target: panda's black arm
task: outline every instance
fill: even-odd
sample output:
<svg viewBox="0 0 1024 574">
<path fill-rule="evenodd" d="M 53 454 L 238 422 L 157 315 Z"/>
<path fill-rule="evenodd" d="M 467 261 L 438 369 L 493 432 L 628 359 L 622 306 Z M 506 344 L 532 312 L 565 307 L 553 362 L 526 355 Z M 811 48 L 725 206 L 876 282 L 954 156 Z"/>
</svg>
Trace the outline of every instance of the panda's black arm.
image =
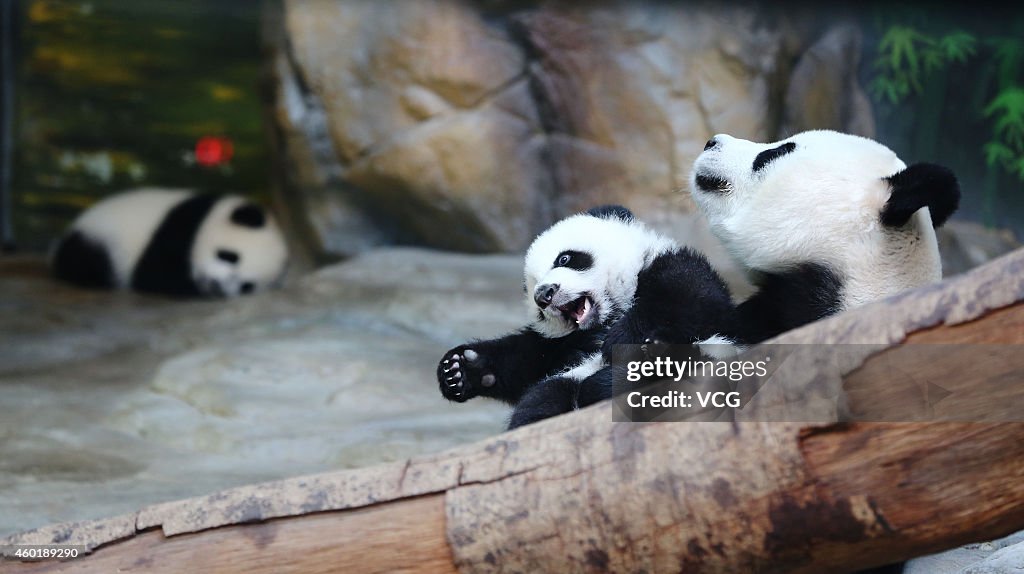
<svg viewBox="0 0 1024 574">
<path fill-rule="evenodd" d="M 961 194 L 956 175 L 949 169 L 939 165 L 927 163 L 916 163 L 886 179 L 892 187 L 890 196 L 883 208 L 880 215 L 881 222 L 888 227 L 900 227 L 906 224 L 912 215 L 923 207 L 928 207 L 933 226 L 938 229 L 958 207 Z"/>
<path fill-rule="evenodd" d="M 734 322 L 734 307 L 728 287 L 704 256 L 686 247 L 659 256 L 639 274 L 636 293 L 633 305 L 620 320 L 612 325 L 602 347 L 606 362 L 611 362 L 613 346 L 620 344 L 641 344 L 647 339 L 664 343 L 688 344 L 717 335 L 726 336 Z"/>
<path fill-rule="evenodd" d="M 785 332 L 836 313 L 841 305 L 842 282 L 831 269 L 823 265 L 807 263 L 781 273 L 761 273 L 757 281 L 758 291 L 737 307 L 735 323 L 730 335 L 734 341 L 745 344 L 755 344 Z"/>
<path fill-rule="evenodd" d="M 527 389 L 546 376 L 556 373 L 579 362 L 588 354 L 600 348 L 596 334 L 576 332 L 564 337 L 553 339 L 545 337 L 531 328 L 527 327 L 498 339 L 472 341 L 456 347 L 445 353 L 437 368 L 439 387 L 444 397 L 457 402 L 463 402 L 476 396 L 484 396 L 515 404 L 522 398 Z"/>
</svg>

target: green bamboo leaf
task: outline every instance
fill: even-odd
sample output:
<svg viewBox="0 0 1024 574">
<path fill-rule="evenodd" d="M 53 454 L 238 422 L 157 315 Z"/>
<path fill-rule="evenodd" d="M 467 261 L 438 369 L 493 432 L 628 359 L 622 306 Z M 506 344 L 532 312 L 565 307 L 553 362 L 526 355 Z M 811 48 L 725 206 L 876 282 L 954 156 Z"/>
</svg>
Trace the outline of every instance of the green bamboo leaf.
<svg viewBox="0 0 1024 574">
<path fill-rule="evenodd" d="M 1013 86 L 1000 91 L 992 101 L 987 105 L 983 111 L 984 116 L 988 117 L 999 114 L 1002 121 L 1024 121 L 1024 87 L 1018 86 Z"/>
<path fill-rule="evenodd" d="M 1013 160 L 1015 155 L 1012 149 L 1005 145 L 999 142 L 988 142 L 983 147 L 986 165 L 993 167 L 1007 164 Z"/>
<path fill-rule="evenodd" d="M 974 36 L 961 30 L 953 32 L 942 37 L 938 42 L 938 46 L 948 60 L 954 61 L 960 63 L 964 63 L 968 57 L 972 56 L 977 52 L 976 47 L 977 41 Z"/>
<path fill-rule="evenodd" d="M 994 119 L 992 131 L 996 137 L 1000 138 L 1009 144 L 1018 148 L 1024 147 L 1024 88 L 1016 86 L 1001 91 L 985 106 L 984 113 L 985 117 Z"/>
<path fill-rule="evenodd" d="M 1003 116 L 995 124 L 993 128 L 993 133 L 995 137 L 1000 139 L 1006 144 L 1015 148 L 1020 149 L 1024 148 L 1024 124 L 1013 118 Z"/>
<path fill-rule="evenodd" d="M 925 39 L 922 34 L 912 28 L 904 26 L 893 26 L 888 29 L 879 45 L 880 51 L 889 53 L 889 65 L 894 69 L 900 69 L 906 60 L 910 68 L 917 68 L 917 52 L 914 44 Z"/>
<path fill-rule="evenodd" d="M 1024 57 L 1024 41 L 1015 37 L 1002 37 L 990 40 L 993 50 L 993 56 L 997 63 L 998 87 L 1005 88 L 1017 80 Z"/>
<path fill-rule="evenodd" d="M 945 62 L 941 51 L 937 49 L 928 49 L 922 52 L 922 58 L 924 65 L 924 69 L 926 73 L 931 73 L 937 70 L 943 66 Z"/>
<path fill-rule="evenodd" d="M 903 77 L 899 77 L 894 79 L 894 92 L 901 101 L 903 99 L 911 93 L 910 79 Z"/>
<path fill-rule="evenodd" d="M 890 98 L 894 103 L 898 103 L 903 100 L 909 91 L 906 82 L 902 81 L 892 82 L 890 93 Z"/>
<path fill-rule="evenodd" d="M 902 98 L 898 82 L 886 76 L 881 75 L 874 78 L 869 85 L 869 88 L 876 99 L 885 100 L 894 105 L 898 104 Z"/>
</svg>

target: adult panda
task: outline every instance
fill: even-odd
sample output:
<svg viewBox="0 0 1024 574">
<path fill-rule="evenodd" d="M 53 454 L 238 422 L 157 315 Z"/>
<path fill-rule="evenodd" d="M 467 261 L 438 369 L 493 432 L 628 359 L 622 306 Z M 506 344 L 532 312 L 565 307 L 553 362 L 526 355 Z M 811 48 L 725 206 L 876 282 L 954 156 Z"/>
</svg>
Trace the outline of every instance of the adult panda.
<svg viewBox="0 0 1024 574">
<path fill-rule="evenodd" d="M 778 142 L 761 144 L 721 134 L 711 138 L 693 165 L 691 193 L 712 231 L 747 272 L 758 291 L 738 306 L 735 325 L 730 337 L 738 343 L 757 343 L 814 320 L 941 279 L 941 263 L 934 229 L 944 223 L 959 205 L 960 190 L 954 174 L 945 167 L 921 162 L 908 167 L 893 151 L 871 139 L 820 129 L 801 133 Z"/>
<path fill-rule="evenodd" d="M 147 188 L 106 197 L 82 213 L 58 241 L 51 255 L 51 267 L 56 278 L 89 288 L 121 288 L 179 296 L 231 296 L 253 292 L 272 285 L 282 277 L 286 266 L 288 251 L 280 230 L 272 215 L 258 205 L 236 195 L 217 195 L 180 190 Z"/>
<path fill-rule="evenodd" d="M 714 337 L 728 322 L 733 306 L 727 286 L 703 256 L 649 229 L 622 206 L 604 206 L 560 220 L 532 242 L 525 257 L 524 274 L 525 301 L 531 321 L 518 331 L 496 339 L 470 341 L 445 352 L 435 372 L 443 397 L 460 403 L 476 396 L 496 398 L 515 406 L 508 427 L 514 428 L 612 397 L 611 381 L 601 349 L 608 327 L 613 324 L 623 331 L 632 332 L 636 321 L 643 319 L 644 328 L 656 329 L 661 325 L 675 325 L 674 342 L 697 342 Z"/>
</svg>

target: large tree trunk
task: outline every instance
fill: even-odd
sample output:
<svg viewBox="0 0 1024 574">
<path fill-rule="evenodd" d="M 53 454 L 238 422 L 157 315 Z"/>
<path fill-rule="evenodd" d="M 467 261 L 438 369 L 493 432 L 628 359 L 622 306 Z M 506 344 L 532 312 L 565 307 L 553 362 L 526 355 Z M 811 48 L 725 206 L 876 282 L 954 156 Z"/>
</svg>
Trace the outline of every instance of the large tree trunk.
<svg viewBox="0 0 1024 574">
<path fill-rule="evenodd" d="M 324 474 L 229 490 L 211 496 L 158 505 L 106 521 L 53 526 L 13 537 L 7 542 L 85 544 L 91 555 L 68 563 L 2 564 L 0 570 L 16 572 L 204 571 L 208 572 L 449 571 L 507 572 L 634 571 L 663 572 L 844 572 L 892 562 L 974 541 L 994 538 L 1024 528 L 1024 422 L 862 423 L 798 423 L 768 422 L 611 424 L 611 406 L 606 403 L 445 453 L 355 471 Z M 1024 251 L 1018 251 L 957 279 L 859 309 L 781 336 L 777 343 L 875 343 L 840 379 L 846 409 L 861 416 L 898 420 L 906 415 L 885 392 L 907 377 L 895 363 L 930 369 L 945 395 L 925 386 L 931 412 L 941 414 L 940 402 L 958 392 L 957 405 L 971 416 L 987 414 L 992 402 L 977 389 L 999 392 L 998 420 L 1020 420 L 1024 353 L 1000 355 L 999 368 L 980 368 L 986 357 L 977 357 L 966 370 L 963 352 L 900 355 L 918 343 L 1024 343 Z"/>
</svg>

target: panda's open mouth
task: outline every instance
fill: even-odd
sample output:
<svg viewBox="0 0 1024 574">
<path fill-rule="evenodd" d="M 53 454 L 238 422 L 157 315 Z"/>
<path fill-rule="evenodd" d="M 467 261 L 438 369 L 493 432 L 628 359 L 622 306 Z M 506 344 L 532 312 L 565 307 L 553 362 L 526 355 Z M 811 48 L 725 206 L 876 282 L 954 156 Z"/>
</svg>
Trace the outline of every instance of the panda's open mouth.
<svg viewBox="0 0 1024 574">
<path fill-rule="evenodd" d="M 578 328 L 586 328 L 591 324 L 593 316 L 596 316 L 594 303 L 590 296 L 584 295 L 557 308 L 568 322 L 575 322 Z"/>
<path fill-rule="evenodd" d="M 702 191 L 713 193 L 723 193 L 731 190 L 731 185 L 729 181 L 721 177 L 715 175 L 699 174 L 695 177 L 696 186 Z"/>
</svg>

